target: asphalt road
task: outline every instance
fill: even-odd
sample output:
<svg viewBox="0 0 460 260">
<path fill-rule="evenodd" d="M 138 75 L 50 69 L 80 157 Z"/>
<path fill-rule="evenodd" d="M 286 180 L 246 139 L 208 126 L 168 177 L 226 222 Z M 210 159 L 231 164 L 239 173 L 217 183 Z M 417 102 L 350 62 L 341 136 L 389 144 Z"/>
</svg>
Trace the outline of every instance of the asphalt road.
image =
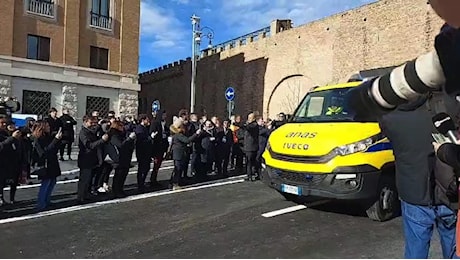
<svg viewBox="0 0 460 260">
<path fill-rule="evenodd" d="M 283 197 L 260 182 L 246 182 L 239 176 L 192 185 L 178 191 L 155 191 L 138 195 L 134 183 L 134 175 L 130 175 L 126 186 L 132 196 L 119 200 L 108 200 L 81 206 L 74 205 L 76 182 L 57 185 L 53 199 L 56 204 L 56 209 L 42 213 L 28 212 L 25 208 L 33 206 L 38 191 L 36 187 L 24 188 L 18 191 L 18 200 L 23 200 L 22 204 L 4 210 L 0 215 L 0 258 L 7 258 L 402 258 L 403 254 L 401 218 L 382 223 L 375 222 L 356 214 L 351 205 L 335 202 L 320 204 L 316 206 L 309 205 L 304 209 L 271 217 L 263 217 L 268 213 L 296 206 L 293 202 L 286 201 Z M 430 257 L 441 258 L 439 242 L 436 234 Z M 162 179 L 167 179 L 172 170 L 165 168 L 160 175 Z"/>
</svg>

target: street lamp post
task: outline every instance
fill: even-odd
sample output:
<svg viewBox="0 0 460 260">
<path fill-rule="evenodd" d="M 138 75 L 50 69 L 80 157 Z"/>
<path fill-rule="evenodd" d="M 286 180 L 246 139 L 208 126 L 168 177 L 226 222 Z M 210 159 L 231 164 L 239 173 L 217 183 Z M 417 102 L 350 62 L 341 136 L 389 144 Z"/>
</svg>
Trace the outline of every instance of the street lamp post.
<svg viewBox="0 0 460 260">
<path fill-rule="evenodd" d="M 192 64 L 192 70 L 190 90 L 190 113 L 195 113 L 196 93 L 196 75 L 197 63 L 199 55 L 201 43 L 201 37 L 203 36 L 209 39 L 209 43 L 208 48 L 212 48 L 212 44 L 213 32 L 211 28 L 207 27 L 202 28 L 209 30 L 209 33 L 203 35 L 203 31 L 200 27 L 200 18 L 194 14 L 191 18 L 192 24 L 192 56 L 191 60 Z"/>
</svg>

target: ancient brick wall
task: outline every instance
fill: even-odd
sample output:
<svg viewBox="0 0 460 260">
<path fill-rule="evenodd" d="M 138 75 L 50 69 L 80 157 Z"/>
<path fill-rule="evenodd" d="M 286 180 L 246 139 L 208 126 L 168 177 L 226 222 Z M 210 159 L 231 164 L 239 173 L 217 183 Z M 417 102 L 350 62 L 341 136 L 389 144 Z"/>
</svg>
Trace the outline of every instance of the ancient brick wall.
<svg viewBox="0 0 460 260">
<path fill-rule="evenodd" d="M 223 92 L 227 86 L 233 86 L 236 90 L 236 113 L 244 114 L 256 110 L 272 117 L 279 112 L 290 112 L 311 86 L 336 83 L 345 80 L 355 71 L 395 65 L 414 58 L 432 48 L 434 38 L 442 24 L 441 19 L 436 16 L 426 1 L 414 0 L 382 0 L 376 3 L 342 13 L 298 27 L 277 33 L 272 31 L 270 37 L 262 37 L 255 41 L 229 48 L 202 58 L 198 63 L 197 90 L 197 113 L 204 109 L 209 114 L 225 115 L 226 103 Z M 163 69 L 142 74 L 140 80 L 142 89 L 139 97 L 145 101 L 144 111 L 150 110 L 151 101 L 156 98 L 162 102 L 164 108 L 175 114 L 182 107 L 188 108 L 190 97 L 190 62 L 184 62 L 179 66 L 167 66 Z"/>
</svg>

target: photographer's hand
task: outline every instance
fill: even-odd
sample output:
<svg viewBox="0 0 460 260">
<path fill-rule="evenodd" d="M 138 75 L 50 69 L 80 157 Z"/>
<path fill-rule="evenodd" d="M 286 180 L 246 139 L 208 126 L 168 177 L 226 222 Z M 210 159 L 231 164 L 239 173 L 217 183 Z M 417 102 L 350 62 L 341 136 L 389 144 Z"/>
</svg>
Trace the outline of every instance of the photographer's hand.
<svg viewBox="0 0 460 260">
<path fill-rule="evenodd" d="M 12 137 L 16 139 L 20 139 L 22 136 L 22 134 L 20 130 L 17 130 L 13 132 Z"/>
</svg>

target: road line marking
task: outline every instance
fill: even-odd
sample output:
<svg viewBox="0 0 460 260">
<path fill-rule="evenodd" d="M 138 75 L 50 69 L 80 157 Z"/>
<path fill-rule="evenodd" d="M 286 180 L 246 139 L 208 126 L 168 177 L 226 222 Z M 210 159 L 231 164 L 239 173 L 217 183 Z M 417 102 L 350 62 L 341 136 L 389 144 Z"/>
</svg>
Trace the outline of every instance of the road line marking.
<svg viewBox="0 0 460 260">
<path fill-rule="evenodd" d="M 331 201 L 331 199 L 323 199 L 325 200 L 320 200 L 309 203 L 306 205 L 298 205 L 275 211 L 269 212 L 262 214 L 262 216 L 268 218 L 296 211 L 305 209 L 311 207 L 318 206 L 327 203 Z"/>
<path fill-rule="evenodd" d="M 263 217 L 268 218 L 292 212 L 300 210 L 305 209 L 308 207 L 304 205 L 297 205 L 295 206 L 289 207 L 287 208 L 274 211 L 262 214 Z"/>
<path fill-rule="evenodd" d="M 17 189 L 24 189 L 35 188 L 40 186 L 40 183 L 37 184 L 25 185 L 18 186 Z M 65 184 L 78 182 L 78 179 L 74 179 L 70 180 L 59 181 L 55 184 Z M 166 166 L 168 167 L 162 167 L 158 170 L 167 170 L 175 168 L 172 166 Z M 129 175 L 136 174 L 137 174 L 137 171 L 131 171 L 130 170 Z M 7 187 L 3 189 L 6 191 L 11 189 L 9 188 L 11 187 Z M 110 174 L 110 177 L 113 177 L 114 175 L 115 174 Z"/>
<path fill-rule="evenodd" d="M 235 176 L 234 179 L 241 178 L 237 180 L 232 180 L 224 182 L 219 181 L 215 181 L 212 183 L 207 184 L 193 187 L 185 187 L 179 190 L 171 191 L 164 191 L 135 195 L 121 199 L 117 199 L 105 201 L 97 202 L 85 205 L 81 205 L 64 208 L 42 212 L 34 214 L 24 216 L 5 219 L 0 220 L 0 224 L 3 224 L 21 221 L 39 218 L 49 216 L 78 211 L 86 209 L 96 208 L 101 206 L 126 202 L 167 195 L 172 194 L 190 191 L 221 186 L 244 182 L 241 176 Z"/>
</svg>

